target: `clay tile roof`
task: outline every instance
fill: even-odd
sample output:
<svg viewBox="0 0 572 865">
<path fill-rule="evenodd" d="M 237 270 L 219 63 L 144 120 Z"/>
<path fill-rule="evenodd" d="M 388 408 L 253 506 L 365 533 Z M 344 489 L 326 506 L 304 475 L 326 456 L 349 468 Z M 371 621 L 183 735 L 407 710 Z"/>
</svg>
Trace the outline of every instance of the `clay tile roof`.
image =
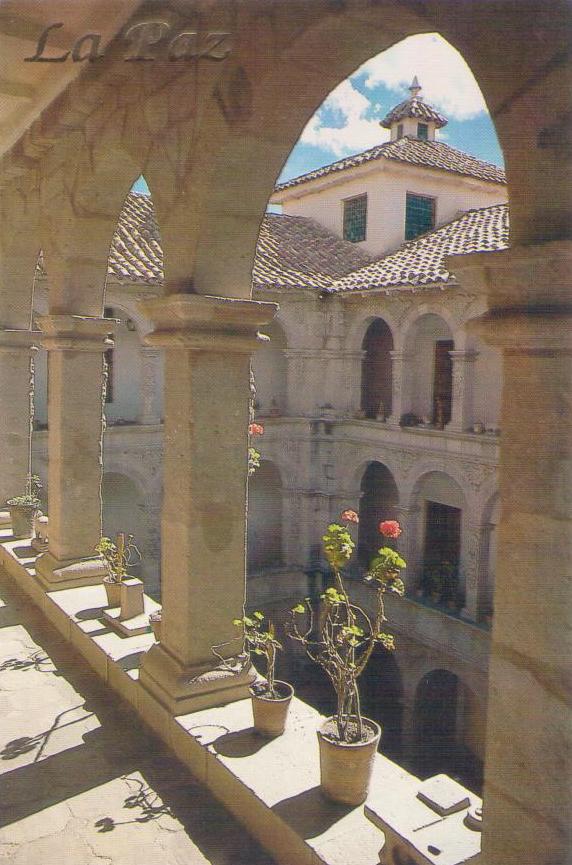
<svg viewBox="0 0 572 865">
<path fill-rule="evenodd" d="M 371 257 L 351 243 L 342 240 L 315 221 L 309 218 L 274 214 L 266 214 L 261 226 L 253 270 L 253 284 L 255 288 L 296 286 L 310 288 L 329 288 L 334 280 L 371 261 Z"/>
<path fill-rule="evenodd" d="M 343 159 L 277 185 L 274 190 L 278 192 L 342 171 L 359 166 L 363 164 L 382 159 L 392 160 L 477 178 L 485 181 L 506 184 L 505 171 L 492 163 L 485 162 L 439 141 L 427 141 L 418 139 L 412 136 L 405 136 L 398 140 L 387 142 L 363 152 Z"/>
<path fill-rule="evenodd" d="M 448 223 L 404 244 L 397 250 L 357 270 L 334 282 L 331 290 L 342 292 L 370 289 L 383 289 L 392 290 L 446 283 L 454 279 L 445 266 L 445 256 L 476 252 L 495 251 L 507 248 L 509 241 L 509 221 L 508 204 L 499 204 L 480 209 L 470 210 Z"/>
<path fill-rule="evenodd" d="M 337 278 L 368 263 L 373 258 L 352 244 L 342 240 L 313 220 L 302 217 L 266 214 L 261 225 L 253 271 L 253 284 L 255 289 L 290 287 L 325 289 Z M 121 283 L 136 282 L 159 285 L 163 282 L 163 258 L 158 227 L 151 198 L 147 195 L 132 193 L 127 196 L 111 246 L 108 270 L 110 278 Z"/>
<path fill-rule="evenodd" d="M 390 128 L 393 122 L 397 122 L 405 118 L 410 117 L 423 121 L 433 121 L 436 128 L 441 128 L 448 124 L 447 119 L 428 104 L 424 102 L 422 98 L 413 97 L 405 100 L 400 103 L 391 110 L 381 122 L 381 125 L 386 128 Z"/>
</svg>

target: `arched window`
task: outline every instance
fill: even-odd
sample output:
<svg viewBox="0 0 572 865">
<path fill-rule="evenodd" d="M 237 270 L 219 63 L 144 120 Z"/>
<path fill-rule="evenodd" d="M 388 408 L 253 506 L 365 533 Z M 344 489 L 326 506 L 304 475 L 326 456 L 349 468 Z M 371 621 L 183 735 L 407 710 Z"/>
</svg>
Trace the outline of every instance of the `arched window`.
<svg viewBox="0 0 572 865">
<path fill-rule="evenodd" d="M 390 328 L 383 319 L 377 318 L 369 325 L 362 343 L 362 348 L 365 353 L 362 364 L 362 379 L 361 406 L 367 418 L 375 418 L 379 416 L 387 417 L 391 414 L 392 404 L 392 361 L 390 353 L 393 349 L 393 339 Z"/>
<path fill-rule="evenodd" d="M 422 316 L 411 325 L 406 341 L 406 352 L 411 357 L 408 380 L 406 386 L 408 409 L 422 420 L 433 424 L 441 429 L 451 420 L 452 406 L 452 360 L 450 354 L 454 349 L 453 337 L 449 326 L 440 316 L 431 313 Z"/>
</svg>

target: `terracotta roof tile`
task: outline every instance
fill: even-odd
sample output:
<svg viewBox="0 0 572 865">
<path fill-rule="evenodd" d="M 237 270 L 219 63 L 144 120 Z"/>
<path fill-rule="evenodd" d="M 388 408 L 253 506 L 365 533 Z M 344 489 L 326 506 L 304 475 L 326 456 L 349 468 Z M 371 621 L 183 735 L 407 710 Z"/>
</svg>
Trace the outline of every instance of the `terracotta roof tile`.
<svg viewBox="0 0 572 865">
<path fill-rule="evenodd" d="M 420 287 L 451 281 L 452 276 L 445 266 L 445 256 L 475 252 L 495 251 L 507 248 L 509 241 L 509 219 L 508 204 L 500 204 L 469 211 L 448 223 L 404 244 L 395 252 L 388 254 L 334 282 L 331 290 L 341 292 L 369 289 L 382 289 L 395 290 L 407 287 Z"/>
<path fill-rule="evenodd" d="M 450 172 L 461 175 L 475 177 L 485 181 L 506 184 L 505 171 L 498 166 L 485 162 L 452 147 L 440 141 L 426 141 L 410 136 L 405 136 L 399 140 L 387 142 L 358 154 L 348 157 L 277 185 L 274 191 L 279 192 L 322 177 L 380 159 L 392 160 Z"/>
<path fill-rule="evenodd" d="M 407 117 L 412 117 L 422 121 L 434 121 L 436 128 L 441 128 L 448 124 L 447 119 L 419 97 L 405 99 L 391 110 L 381 122 L 381 125 L 386 128 L 390 128 L 393 123 L 401 120 Z"/>
<path fill-rule="evenodd" d="M 253 271 L 253 288 L 266 288 L 299 287 L 317 289 L 327 289 L 335 279 L 370 262 L 373 258 L 354 245 L 342 240 L 313 220 L 302 217 L 266 214 L 261 225 Z M 151 198 L 147 195 L 132 193 L 126 199 L 111 246 L 108 275 L 120 283 L 137 282 L 159 285 L 163 280 L 163 258 L 158 227 Z"/>
</svg>

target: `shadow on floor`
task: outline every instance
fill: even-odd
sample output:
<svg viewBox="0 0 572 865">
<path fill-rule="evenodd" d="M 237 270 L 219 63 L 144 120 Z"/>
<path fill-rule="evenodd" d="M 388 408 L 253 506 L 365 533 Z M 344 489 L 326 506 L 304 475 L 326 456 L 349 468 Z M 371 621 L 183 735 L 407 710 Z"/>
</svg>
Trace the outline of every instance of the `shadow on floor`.
<svg viewBox="0 0 572 865">
<path fill-rule="evenodd" d="M 133 712 L 91 672 L 83 660 L 0 570 L 0 599 L 7 605 L 0 609 L 4 627 L 19 625 L 18 634 L 24 628 L 36 647 L 26 646 L 21 658 L 10 656 L 3 661 L 5 674 L 11 676 L 9 691 L 17 693 L 17 677 L 22 675 L 22 688 L 29 687 L 29 670 L 50 672 L 69 683 L 73 706 L 63 709 L 55 707 L 51 727 L 44 720 L 38 730 L 6 741 L 0 755 L 0 826 L 8 827 L 27 817 L 119 778 L 123 779 L 132 790 L 123 803 L 114 806 L 114 812 L 86 827 L 86 833 L 121 832 L 125 824 L 150 823 L 167 815 L 178 820 L 191 842 L 212 865 L 273 865 L 273 861 L 222 806 L 189 773 L 140 722 Z M 52 700 L 56 688 L 42 675 L 48 697 Z M 64 736 L 71 732 L 77 737 L 65 748 Z M 0 630 L 0 650 L 5 635 L 10 640 L 9 631 Z M 45 719 L 52 705 L 49 701 L 41 712 Z M 75 725 L 82 722 L 94 728 L 83 731 Z M 136 667 L 135 652 L 129 663 Z M 12 768 L 11 761 L 20 763 Z"/>
</svg>

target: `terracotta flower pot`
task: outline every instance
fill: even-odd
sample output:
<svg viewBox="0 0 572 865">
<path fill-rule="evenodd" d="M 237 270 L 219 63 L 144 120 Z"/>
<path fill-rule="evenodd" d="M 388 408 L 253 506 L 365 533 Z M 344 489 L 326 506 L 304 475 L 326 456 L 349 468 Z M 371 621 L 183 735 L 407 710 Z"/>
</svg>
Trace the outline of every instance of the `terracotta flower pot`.
<svg viewBox="0 0 572 865">
<path fill-rule="evenodd" d="M 9 509 L 12 523 L 12 531 L 14 539 L 22 539 L 34 537 L 34 522 L 38 507 L 31 504 L 23 504 L 19 505 L 9 505 Z"/>
<path fill-rule="evenodd" d="M 151 614 L 149 618 L 149 622 L 151 626 L 154 635 L 157 642 L 160 642 L 161 638 L 161 630 L 162 620 L 160 614 Z"/>
<path fill-rule="evenodd" d="M 103 577 L 103 584 L 105 588 L 108 602 L 107 606 L 111 608 L 116 608 L 120 606 L 121 582 L 112 580 L 109 576 Z"/>
<path fill-rule="evenodd" d="M 365 741 L 354 743 L 340 742 L 337 738 L 337 729 L 334 718 L 328 718 L 317 732 L 320 752 L 321 787 L 324 794 L 329 800 L 348 805 L 356 806 L 364 802 L 367 797 L 376 753 L 381 736 L 381 727 L 375 722 L 366 718 L 362 718 L 365 736 Z"/>
<path fill-rule="evenodd" d="M 280 696 L 272 697 L 259 686 L 250 688 L 254 724 L 254 728 L 260 735 L 271 738 L 279 736 L 284 732 L 290 703 L 294 692 L 292 686 L 285 682 L 275 681 L 275 689 Z"/>
</svg>

